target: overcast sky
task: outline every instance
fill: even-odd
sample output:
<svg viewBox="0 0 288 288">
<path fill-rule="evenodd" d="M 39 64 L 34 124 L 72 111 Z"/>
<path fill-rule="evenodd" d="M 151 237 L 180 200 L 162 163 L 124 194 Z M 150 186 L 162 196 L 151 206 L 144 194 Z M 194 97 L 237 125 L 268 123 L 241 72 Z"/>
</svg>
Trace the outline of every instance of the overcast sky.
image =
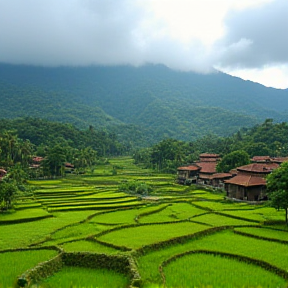
<svg viewBox="0 0 288 288">
<path fill-rule="evenodd" d="M 278 88 L 288 88 L 288 0 L 24 0 L 0 0 L 0 62 L 49 66 L 102 64 L 107 65 L 130 64 L 138 66 L 147 63 L 160 63 L 177 70 L 189 70 L 208 74 L 215 68 L 233 75 Z"/>
</svg>

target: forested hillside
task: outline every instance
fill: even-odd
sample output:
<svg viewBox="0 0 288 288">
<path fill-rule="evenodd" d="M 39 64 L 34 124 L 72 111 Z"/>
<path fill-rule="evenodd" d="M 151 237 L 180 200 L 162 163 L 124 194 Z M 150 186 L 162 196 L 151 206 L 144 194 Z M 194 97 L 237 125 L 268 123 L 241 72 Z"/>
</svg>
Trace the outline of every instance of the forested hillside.
<svg viewBox="0 0 288 288">
<path fill-rule="evenodd" d="M 237 131 L 242 127 L 250 127 L 269 118 L 282 122 L 287 120 L 288 90 L 278 90 L 247 81 L 218 72 L 207 75 L 201 75 L 189 72 L 180 72 L 171 70 L 163 66 L 158 66 L 149 65 L 137 68 L 128 66 L 112 67 L 69 67 L 50 68 L 26 66 L 17 66 L 0 64 L 0 101 L 5 104 L 0 107 L 1 118 L 11 118 L 27 116 L 44 118 L 51 120 L 71 123 L 82 129 L 87 129 L 89 125 L 115 133 L 121 141 L 125 141 L 128 145 L 146 146 L 166 138 L 175 138 L 181 140 L 190 141 L 211 133 L 221 136 L 227 136 Z"/>
<path fill-rule="evenodd" d="M 0 124 L 0 133 L 7 133 L 25 141 L 28 140 L 33 146 L 37 147 L 41 146 L 45 149 L 50 146 L 59 145 L 63 147 L 69 147 L 69 149 L 83 149 L 87 147 L 93 148 L 98 154 L 98 156 L 119 155 L 127 152 L 131 148 L 119 143 L 115 134 L 99 130 L 97 130 L 92 126 L 84 130 L 79 129 L 70 124 L 65 124 L 34 118 L 26 118 L 21 118 L 12 120 L 10 119 L 1 119 Z"/>
</svg>

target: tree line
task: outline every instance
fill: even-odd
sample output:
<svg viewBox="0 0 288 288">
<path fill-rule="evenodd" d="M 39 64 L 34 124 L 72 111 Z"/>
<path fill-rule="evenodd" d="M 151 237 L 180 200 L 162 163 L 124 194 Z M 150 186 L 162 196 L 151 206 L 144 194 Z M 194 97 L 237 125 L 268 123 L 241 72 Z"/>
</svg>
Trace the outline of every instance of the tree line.
<svg viewBox="0 0 288 288">
<path fill-rule="evenodd" d="M 242 128 L 236 133 L 228 137 L 221 137 L 211 134 L 190 142 L 181 141 L 173 139 L 165 139 L 150 147 L 137 150 L 133 155 L 135 162 L 144 166 L 158 171 L 175 173 L 177 168 L 181 165 L 189 164 L 198 160 L 200 154 L 206 152 L 220 154 L 222 161 L 218 165 L 217 170 L 220 172 L 227 172 L 231 169 L 249 163 L 249 159 L 254 156 L 270 156 L 279 157 L 288 156 L 288 144 L 287 140 L 288 130 L 288 126 L 287 122 L 278 123 L 274 123 L 272 119 L 266 119 L 263 123 L 250 128 Z"/>
<path fill-rule="evenodd" d="M 4 119 L 0 120 L 0 169 L 8 173 L 1 178 L 0 185 L 0 210 L 6 210 L 10 209 L 14 198 L 17 193 L 24 192 L 30 189 L 25 183 L 27 179 L 32 178 L 62 176 L 68 171 L 64 169 L 67 163 L 73 168 L 75 173 L 84 173 L 86 169 L 93 169 L 97 163 L 105 161 L 110 156 L 121 155 L 128 152 L 128 148 L 119 142 L 115 134 L 104 131 L 96 130 L 93 126 L 89 126 L 87 130 L 80 130 L 69 124 L 63 124 L 40 119 L 29 118 L 12 120 Z"/>
</svg>

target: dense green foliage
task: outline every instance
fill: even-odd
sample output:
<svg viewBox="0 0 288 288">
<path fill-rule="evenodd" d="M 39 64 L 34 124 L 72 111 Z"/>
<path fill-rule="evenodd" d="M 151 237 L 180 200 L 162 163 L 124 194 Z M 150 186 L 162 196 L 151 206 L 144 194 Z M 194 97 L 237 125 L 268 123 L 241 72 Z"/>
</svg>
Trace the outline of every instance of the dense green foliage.
<svg viewBox="0 0 288 288">
<path fill-rule="evenodd" d="M 64 174 L 64 163 L 69 162 L 74 164 L 77 172 L 83 172 L 86 168 L 94 166 L 99 158 L 126 153 L 129 149 L 117 141 L 115 134 L 96 130 L 91 126 L 86 130 L 80 130 L 69 124 L 63 124 L 40 119 L 26 118 L 13 120 L 3 119 L 0 123 L 0 167 L 4 168 L 9 170 L 9 177 L 20 183 L 24 179 L 28 177 L 28 173 L 31 177 L 48 176 L 54 175 L 59 176 Z M 41 174 L 38 170 L 32 169 L 28 169 L 31 164 L 33 164 L 32 157 L 34 155 L 45 157 L 44 161 L 41 162 L 42 167 Z"/>
<path fill-rule="evenodd" d="M 11 208 L 12 206 L 12 201 L 14 200 L 17 190 L 16 186 L 11 183 L 0 182 L 0 212 L 3 210 L 7 210 Z"/>
<path fill-rule="evenodd" d="M 7 142 L 13 142 L 12 145 L 16 141 L 13 137 L 20 141 L 20 139 L 27 139 L 19 143 L 21 149 L 28 155 L 31 151 L 30 144 L 38 146 L 38 155 L 41 156 L 46 152 L 47 146 L 51 147 L 57 144 L 61 145 L 63 147 L 81 149 L 89 147 L 97 151 L 99 156 L 117 155 L 128 149 L 118 142 L 115 134 L 101 130 L 97 130 L 92 126 L 86 127 L 86 130 L 81 130 L 70 124 L 64 124 L 57 122 L 53 122 L 41 119 L 26 117 L 28 118 L 20 118 L 12 120 L 6 119 L 1 119 L 0 124 L 0 136 L 5 137 L 5 139 L 1 141 L 0 147 L 4 145 L 3 141 Z M 18 154 L 14 152 L 13 157 L 16 157 Z M 11 146 L 6 145 L 10 148 Z"/>
<path fill-rule="evenodd" d="M 216 168 L 218 172 L 229 172 L 230 170 L 250 163 L 250 161 L 249 154 L 245 151 L 237 150 L 225 155 L 222 160 L 218 163 Z"/>
<path fill-rule="evenodd" d="M 82 129 L 92 125 L 97 129 L 105 127 L 117 135 L 126 145 L 143 146 L 160 141 L 164 138 L 172 138 L 188 141 L 213 133 L 220 136 L 227 136 L 235 132 L 242 127 L 250 127 L 262 121 L 266 118 L 273 118 L 277 121 L 287 121 L 287 112 L 285 108 L 288 104 L 287 90 L 279 90 L 266 87 L 218 72 L 207 75 L 175 71 L 160 65 L 149 65 L 137 68 L 128 66 L 114 67 L 65 67 L 51 68 L 0 64 L 0 102 L 5 104 L 0 106 L 0 113 L 2 118 L 24 117 L 28 116 L 70 123 Z"/>
<path fill-rule="evenodd" d="M 268 196 L 270 201 L 269 202 L 271 206 L 277 209 L 285 209 L 286 213 L 286 223 L 288 226 L 288 162 L 283 162 L 280 167 L 272 171 L 272 173 L 267 176 L 267 190 Z"/>
<path fill-rule="evenodd" d="M 128 181 L 120 184 L 118 189 L 121 191 L 128 193 L 135 194 L 148 195 L 153 190 L 151 186 L 146 183 L 142 181 Z"/>
</svg>

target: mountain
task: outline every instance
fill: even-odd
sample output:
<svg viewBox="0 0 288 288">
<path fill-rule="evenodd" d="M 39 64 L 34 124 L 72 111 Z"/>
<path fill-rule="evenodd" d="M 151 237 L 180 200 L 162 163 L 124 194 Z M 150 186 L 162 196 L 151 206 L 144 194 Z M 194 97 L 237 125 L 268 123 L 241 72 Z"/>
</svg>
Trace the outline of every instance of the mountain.
<svg viewBox="0 0 288 288">
<path fill-rule="evenodd" d="M 211 74 L 205 75 L 188 72 L 175 71 L 161 65 L 148 65 L 140 67 L 123 66 L 111 67 L 96 66 L 84 67 L 39 67 L 19 65 L 0 64 L 0 103 L 4 103 L 0 108 L 0 114 L 2 118 L 28 117 L 37 117 L 55 121 L 72 123 L 80 128 L 86 128 L 90 125 L 116 133 L 124 141 L 141 141 L 137 145 L 144 146 L 164 138 L 172 137 L 182 140 L 191 140 L 212 133 L 222 136 L 226 136 L 237 131 L 240 127 L 250 127 L 268 118 L 273 118 L 276 122 L 288 121 L 288 90 L 282 90 L 270 88 L 216 71 Z"/>
</svg>

